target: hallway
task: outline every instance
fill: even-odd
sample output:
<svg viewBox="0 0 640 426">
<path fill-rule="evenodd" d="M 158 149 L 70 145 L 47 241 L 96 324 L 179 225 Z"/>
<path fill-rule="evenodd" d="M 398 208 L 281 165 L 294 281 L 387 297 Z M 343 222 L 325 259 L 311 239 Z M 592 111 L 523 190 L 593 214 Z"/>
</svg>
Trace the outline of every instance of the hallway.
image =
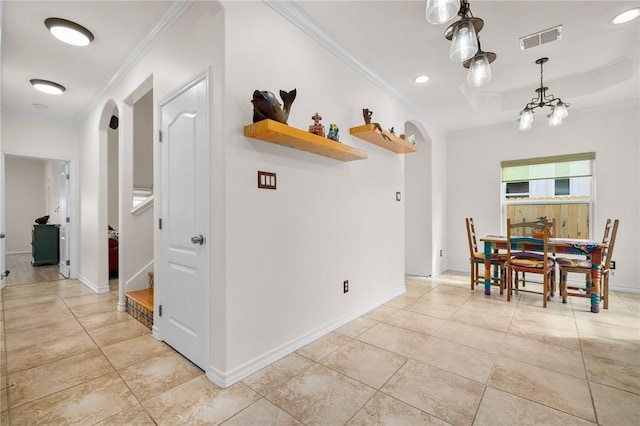
<svg viewBox="0 0 640 426">
<path fill-rule="evenodd" d="M 572 298 L 565 306 L 556 298 L 543 310 L 539 295 L 517 294 L 509 304 L 504 296 L 484 297 L 481 289 L 470 291 L 467 274 L 447 273 L 434 278 L 406 278 L 408 292 L 315 341 L 225 390 L 212 384 L 201 371 L 167 345 L 154 339 L 148 330 L 125 313 L 116 312 L 117 290 L 97 296 L 76 280 L 62 280 L 9 287 L 2 290 L 2 388 L 0 424 L 147 425 L 223 424 L 228 425 L 357 425 L 390 424 L 422 425 L 583 424 L 637 425 L 640 420 L 640 294 L 611 292 L 610 309 L 594 315 L 588 312 L 589 300 Z"/>
</svg>

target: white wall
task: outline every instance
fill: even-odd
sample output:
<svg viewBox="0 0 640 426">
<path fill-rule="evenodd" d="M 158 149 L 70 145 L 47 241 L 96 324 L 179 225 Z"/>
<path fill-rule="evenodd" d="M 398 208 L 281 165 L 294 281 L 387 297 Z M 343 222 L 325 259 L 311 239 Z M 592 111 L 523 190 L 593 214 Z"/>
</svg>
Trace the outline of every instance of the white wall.
<svg viewBox="0 0 640 426">
<path fill-rule="evenodd" d="M 35 219 L 48 214 L 45 199 L 45 160 L 24 157 L 8 156 L 5 159 L 6 195 L 6 253 L 31 253 L 31 233 Z"/>
<path fill-rule="evenodd" d="M 119 231 L 119 150 L 118 129 L 107 129 L 108 149 L 108 203 L 108 216 L 107 221 L 108 225 Z"/>
<path fill-rule="evenodd" d="M 449 219 L 447 225 L 448 245 L 452 248 L 448 261 L 449 269 L 468 271 L 468 254 L 464 217 L 474 217 L 478 236 L 501 233 L 500 182 L 500 161 L 507 160 L 595 151 L 595 214 L 593 231 L 600 236 L 607 218 L 621 219 L 613 257 L 617 262 L 616 274 L 609 279 L 612 287 L 640 291 L 640 267 L 637 261 L 637 239 L 640 234 L 640 208 L 638 196 L 640 185 L 638 161 L 640 133 L 638 117 L 640 113 L 637 105 L 626 105 L 599 111 L 573 111 L 561 127 L 551 128 L 543 122 L 535 123 L 532 129 L 526 132 L 518 131 L 516 121 L 507 126 L 480 130 L 451 136 L 449 143 L 447 170 L 450 197 L 447 208 Z"/>
</svg>

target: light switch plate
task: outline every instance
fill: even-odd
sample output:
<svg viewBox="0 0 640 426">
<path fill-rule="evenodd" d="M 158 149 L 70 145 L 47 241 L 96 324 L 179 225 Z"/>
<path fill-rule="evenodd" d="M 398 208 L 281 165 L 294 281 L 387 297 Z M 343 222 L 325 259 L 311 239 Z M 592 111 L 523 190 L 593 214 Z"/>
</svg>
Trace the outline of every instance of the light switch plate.
<svg viewBox="0 0 640 426">
<path fill-rule="evenodd" d="M 276 173 L 262 171 L 258 171 L 258 188 L 271 189 L 275 190 L 277 188 L 276 179 Z"/>
</svg>

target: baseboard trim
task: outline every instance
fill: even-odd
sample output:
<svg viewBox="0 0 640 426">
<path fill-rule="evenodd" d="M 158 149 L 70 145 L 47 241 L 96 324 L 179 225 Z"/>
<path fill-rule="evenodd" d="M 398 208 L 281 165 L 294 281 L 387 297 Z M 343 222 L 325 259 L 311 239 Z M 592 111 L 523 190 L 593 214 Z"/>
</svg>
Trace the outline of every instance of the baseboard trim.
<svg viewBox="0 0 640 426">
<path fill-rule="evenodd" d="M 294 352 L 298 349 L 374 309 L 394 298 L 405 293 L 406 289 L 403 285 L 402 289 L 398 289 L 355 311 L 315 331 L 300 337 L 248 362 L 243 365 L 228 372 L 221 371 L 213 366 L 209 366 L 206 372 L 206 377 L 212 382 L 218 386 L 226 388 L 238 382 L 284 357 Z"/>
<path fill-rule="evenodd" d="M 101 294 L 108 293 L 110 290 L 109 286 L 104 287 L 100 287 L 98 286 L 88 279 L 80 274 L 77 274 L 76 280 L 77 279 L 96 294 Z"/>
</svg>

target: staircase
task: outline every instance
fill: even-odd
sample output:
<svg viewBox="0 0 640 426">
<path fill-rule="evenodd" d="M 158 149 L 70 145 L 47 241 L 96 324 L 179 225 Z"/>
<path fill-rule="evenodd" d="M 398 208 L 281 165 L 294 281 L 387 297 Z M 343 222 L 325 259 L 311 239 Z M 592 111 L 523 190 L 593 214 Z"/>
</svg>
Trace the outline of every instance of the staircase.
<svg viewBox="0 0 640 426">
<path fill-rule="evenodd" d="M 153 325 L 153 315 L 154 301 L 153 297 L 154 289 L 154 273 L 149 271 L 149 287 L 146 289 L 128 292 L 126 294 L 126 306 L 125 310 L 133 317 L 148 328 L 151 329 Z"/>
</svg>

